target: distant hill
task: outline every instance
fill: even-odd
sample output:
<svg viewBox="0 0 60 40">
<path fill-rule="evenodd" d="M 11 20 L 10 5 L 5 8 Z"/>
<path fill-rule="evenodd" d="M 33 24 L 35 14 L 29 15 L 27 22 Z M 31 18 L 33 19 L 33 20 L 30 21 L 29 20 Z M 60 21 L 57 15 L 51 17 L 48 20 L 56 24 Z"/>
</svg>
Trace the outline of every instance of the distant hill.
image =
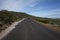
<svg viewBox="0 0 60 40">
<path fill-rule="evenodd" d="M 31 16 L 23 12 L 16 12 L 4 10 L 1 11 L 0 12 L 0 31 L 6 29 L 4 28 L 8 28 L 6 27 L 10 25 L 14 22 L 20 20 L 23 18 L 25 18 L 29 16 Z"/>
<path fill-rule="evenodd" d="M 39 22 L 47 23 L 54 24 L 60 24 L 60 19 L 56 19 L 48 18 L 36 17 L 23 12 L 17 12 L 4 10 L 1 10 L 0 13 L 0 31 L 1 31 L 7 28 L 7 26 L 11 25 L 13 22 L 20 20 L 23 18 L 30 18 Z"/>
</svg>

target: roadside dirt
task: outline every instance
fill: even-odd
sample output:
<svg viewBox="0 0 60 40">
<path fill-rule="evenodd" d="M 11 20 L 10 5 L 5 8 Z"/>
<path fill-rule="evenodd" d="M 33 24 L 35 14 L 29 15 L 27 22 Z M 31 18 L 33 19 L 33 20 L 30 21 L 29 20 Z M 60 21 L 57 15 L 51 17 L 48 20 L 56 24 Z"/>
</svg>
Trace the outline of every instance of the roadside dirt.
<svg viewBox="0 0 60 40">
<path fill-rule="evenodd" d="M 23 18 L 22 20 L 21 20 L 17 22 L 12 23 L 12 25 L 6 29 L 1 32 L 0 35 L 0 40 L 5 36 L 12 30 L 14 29 L 16 25 L 24 20 Z"/>
<path fill-rule="evenodd" d="M 47 24 L 40 22 L 33 20 L 36 22 L 45 26 L 50 29 L 51 29 L 56 32 L 60 33 L 60 29 L 59 25 L 53 24 Z"/>
</svg>

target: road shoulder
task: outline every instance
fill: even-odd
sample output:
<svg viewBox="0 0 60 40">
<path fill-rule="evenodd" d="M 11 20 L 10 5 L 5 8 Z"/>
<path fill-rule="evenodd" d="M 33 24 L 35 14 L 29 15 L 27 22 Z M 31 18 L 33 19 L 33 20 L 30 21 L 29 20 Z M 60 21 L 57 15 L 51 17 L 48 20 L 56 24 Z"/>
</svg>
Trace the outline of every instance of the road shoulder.
<svg viewBox="0 0 60 40">
<path fill-rule="evenodd" d="M 22 22 L 25 18 L 23 18 L 23 19 L 16 22 L 12 23 L 12 25 L 4 30 L 0 33 L 0 40 L 4 37 L 11 31 L 13 30 L 18 23 Z"/>
</svg>

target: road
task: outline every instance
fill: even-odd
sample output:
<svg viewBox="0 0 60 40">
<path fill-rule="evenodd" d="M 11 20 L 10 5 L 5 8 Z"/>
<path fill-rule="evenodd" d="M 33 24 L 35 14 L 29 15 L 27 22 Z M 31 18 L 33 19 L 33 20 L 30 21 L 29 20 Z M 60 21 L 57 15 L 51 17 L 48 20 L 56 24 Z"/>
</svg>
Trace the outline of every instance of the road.
<svg viewBox="0 0 60 40">
<path fill-rule="evenodd" d="M 17 27 L 14 29 L 3 38 L 2 40 L 60 40 L 60 34 L 57 33 L 50 30 L 50 29 L 44 27 L 46 26 L 39 24 L 34 21 L 30 19 L 26 19 L 20 23 L 14 27 Z"/>
</svg>

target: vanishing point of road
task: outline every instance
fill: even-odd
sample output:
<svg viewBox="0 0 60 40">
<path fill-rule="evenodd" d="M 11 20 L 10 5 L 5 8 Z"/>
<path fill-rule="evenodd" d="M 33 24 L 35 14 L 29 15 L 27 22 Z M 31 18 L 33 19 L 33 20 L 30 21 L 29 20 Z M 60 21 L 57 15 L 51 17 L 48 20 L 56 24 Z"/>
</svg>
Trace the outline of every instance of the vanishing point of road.
<svg viewBox="0 0 60 40">
<path fill-rule="evenodd" d="M 53 30 L 51 30 L 47 28 L 45 28 L 45 26 L 37 23 L 31 19 L 26 19 L 20 23 L 14 27 L 17 27 L 14 29 L 3 38 L 2 40 L 60 40 L 60 34 L 57 33 L 52 31 Z"/>
</svg>

